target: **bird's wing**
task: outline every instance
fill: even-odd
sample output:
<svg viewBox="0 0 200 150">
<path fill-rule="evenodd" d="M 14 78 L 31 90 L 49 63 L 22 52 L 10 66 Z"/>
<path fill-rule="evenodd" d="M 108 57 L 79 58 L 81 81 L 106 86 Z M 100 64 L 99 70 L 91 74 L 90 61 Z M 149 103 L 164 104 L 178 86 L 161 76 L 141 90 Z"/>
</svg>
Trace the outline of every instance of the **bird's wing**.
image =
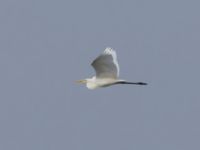
<svg viewBox="0 0 200 150">
<path fill-rule="evenodd" d="M 99 78 L 114 78 L 114 79 L 118 78 L 119 74 L 119 64 L 118 64 L 116 52 L 111 48 L 106 48 L 103 53 L 94 60 L 91 65 L 92 65 L 96 72 L 96 77 Z"/>
</svg>

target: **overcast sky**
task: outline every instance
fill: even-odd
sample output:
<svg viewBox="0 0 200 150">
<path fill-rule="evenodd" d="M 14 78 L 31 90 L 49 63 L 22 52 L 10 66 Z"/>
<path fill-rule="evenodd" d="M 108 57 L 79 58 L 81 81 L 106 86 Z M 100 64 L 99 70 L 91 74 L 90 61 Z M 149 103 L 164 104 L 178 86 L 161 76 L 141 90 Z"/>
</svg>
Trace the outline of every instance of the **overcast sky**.
<svg viewBox="0 0 200 150">
<path fill-rule="evenodd" d="M 86 0 L 82 1 L 70 0 L 1 0 L 0 5 L 0 106 L 0 150 L 7 150 L 200 150 L 200 144 L 200 78 L 200 2 L 193 0 L 106 0 Z M 108 46 L 116 50 L 121 69 L 120 75 L 122 79 L 147 82 L 148 86 L 118 85 L 111 87 L 90 91 L 85 86 L 76 84 L 76 80 L 94 76 L 94 70 L 89 64 Z"/>
</svg>

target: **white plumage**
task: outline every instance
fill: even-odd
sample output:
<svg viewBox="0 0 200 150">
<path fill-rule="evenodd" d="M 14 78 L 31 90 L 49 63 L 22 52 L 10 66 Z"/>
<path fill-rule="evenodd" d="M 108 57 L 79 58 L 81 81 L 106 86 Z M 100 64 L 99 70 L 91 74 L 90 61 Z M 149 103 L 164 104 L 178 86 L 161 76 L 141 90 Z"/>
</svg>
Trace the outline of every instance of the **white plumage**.
<svg viewBox="0 0 200 150">
<path fill-rule="evenodd" d="M 96 77 L 101 78 L 115 78 L 115 79 L 119 77 L 119 64 L 118 64 L 116 52 L 111 48 L 106 48 L 103 53 L 94 60 L 91 65 L 93 66 L 96 72 Z"/>
<path fill-rule="evenodd" d="M 140 82 L 128 82 L 124 80 L 118 79 L 120 70 L 119 65 L 117 59 L 117 55 L 115 51 L 111 48 L 109 48 L 109 47 L 105 49 L 103 53 L 94 60 L 91 65 L 92 65 L 95 70 L 96 74 L 97 75 L 89 79 L 81 80 L 77 81 L 80 83 L 86 83 L 87 88 L 92 89 L 94 89 L 100 87 L 105 87 L 116 84 L 131 84 L 146 85 L 146 83 Z"/>
</svg>

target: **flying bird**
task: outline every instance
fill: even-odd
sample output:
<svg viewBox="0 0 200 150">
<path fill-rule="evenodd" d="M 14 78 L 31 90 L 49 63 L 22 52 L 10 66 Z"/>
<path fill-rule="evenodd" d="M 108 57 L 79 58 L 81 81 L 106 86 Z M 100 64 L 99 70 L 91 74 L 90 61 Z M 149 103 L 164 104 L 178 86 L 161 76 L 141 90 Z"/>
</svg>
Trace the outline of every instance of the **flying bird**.
<svg viewBox="0 0 200 150">
<path fill-rule="evenodd" d="M 94 69 L 95 69 L 96 75 L 91 78 L 88 78 L 83 80 L 79 80 L 78 83 L 84 83 L 88 89 L 95 89 L 101 87 L 105 87 L 113 85 L 122 84 L 126 84 L 143 85 L 147 85 L 147 83 L 141 82 L 127 82 L 129 81 L 119 79 L 119 72 L 120 70 L 119 65 L 117 60 L 117 56 L 116 51 L 109 47 L 105 49 L 103 53 L 96 58 L 91 64 Z"/>
</svg>

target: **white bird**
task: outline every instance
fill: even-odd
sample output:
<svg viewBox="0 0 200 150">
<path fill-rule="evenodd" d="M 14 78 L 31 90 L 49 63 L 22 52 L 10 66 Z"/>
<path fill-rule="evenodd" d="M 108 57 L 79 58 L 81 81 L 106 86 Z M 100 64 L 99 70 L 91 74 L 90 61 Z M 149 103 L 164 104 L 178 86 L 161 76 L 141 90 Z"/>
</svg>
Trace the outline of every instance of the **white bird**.
<svg viewBox="0 0 200 150">
<path fill-rule="evenodd" d="M 88 89 L 95 89 L 99 87 L 105 87 L 118 84 L 130 84 L 143 85 L 147 85 L 147 83 L 141 82 L 128 82 L 125 80 L 118 79 L 119 75 L 119 64 L 118 64 L 116 52 L 111 48 L 106 48 L 103 53 L 94 60 L 91 65 L 92 65 L 96 72 L 96 76 L 91 77 L 93 78 L 88 78 L 83 80 L 79 80 L 78 83 L 85 83 Z"/>
</svg>

